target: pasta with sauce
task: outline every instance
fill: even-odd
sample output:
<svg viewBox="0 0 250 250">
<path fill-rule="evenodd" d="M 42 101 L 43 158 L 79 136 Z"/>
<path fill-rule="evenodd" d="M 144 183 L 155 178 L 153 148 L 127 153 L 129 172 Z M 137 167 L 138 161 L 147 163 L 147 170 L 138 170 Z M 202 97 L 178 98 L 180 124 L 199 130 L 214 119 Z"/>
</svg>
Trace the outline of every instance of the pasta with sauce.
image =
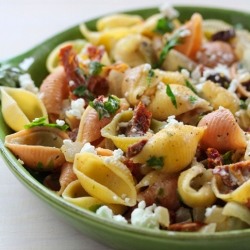
<svg viewBox="0 0 250 250">
<path fill-rule="evenodd" d="M 194 13 L 187 22 L 181 24 L 176 10 L 162 11 L 144 20 L 139 15 L 115 14 L 97 20 L 96 31 L 89 30 L 83 23 L 79 26 L 84 38 L 73 41 L 67 41 L 57 46 L 48 57 L 46 65 L 50 74 L 45 78 L 36 94 L 15 88 L 1 87 L 3 116 L 8 126 L 14 130 L 13 134 L 6 136 L 5 144 L 25 167 L 45 172 L 44 185 L 53 192 L 82 209 L 90 210 L 101 216 L 107 210 L 111 219 L 119 215 L 123 222 L 138 226 L 161 230 L 209 233 L 248 228 L 250 227 L 250 186 L 249 137 L 250 125 L 249 58 L 250 34 L 247 30 L 243 32 L 220 20 L 206 20 L 198 13 Z M 19 126 L 7 116 L 11 107 L 19 118 Z M 30 106 L 33 110 L 26 110 L 24 103 Z M 22 92 L 24 97 L 17 95 Z M 27 96 L 30 100 L 23 100 Z"/>
</svg>

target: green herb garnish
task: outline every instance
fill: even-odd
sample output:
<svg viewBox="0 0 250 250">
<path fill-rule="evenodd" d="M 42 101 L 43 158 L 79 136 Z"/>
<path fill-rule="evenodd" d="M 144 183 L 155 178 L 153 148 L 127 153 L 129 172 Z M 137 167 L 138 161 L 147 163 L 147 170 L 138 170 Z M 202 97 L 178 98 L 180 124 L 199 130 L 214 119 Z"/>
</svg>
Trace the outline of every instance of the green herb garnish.
<svg viewBox="0 0 250 250">
<path fill-rule="evenodd" d="M 245 101 L 244 100 L 240 100 L 240 105 L 239 105 L 241 109 L 247 109 L 247 105 Z"/>
<path fill-rule="evenodd" d="M 96 110 L 97 114 L 98 112 L 99 120 L 100 120 L 104 117 L 110 117 L 115 114 L 115 113 L 120 107 L 120 101 L 118 98 L 114 97 L 111 95 L 108 96 L 108 101 L 106 102 L 102 102 L 104 101 L 97 98 L 93 102 L 89 102 L 89 105 Z"/>
<path fill-rule="evenodd" d="M 167 32 L 172 32 L 174 30 L 174 26 L 172 21 L 165 18 L 161 18 L 159 19 L 158 19 L 156 27 L 154 30 L 156 32 L 162 35 L 166 33 Z"/>
<path fill-rule="evenodd" d="M 165 193 L 163 188 L 159 188 L 157 192 L 157 196 L 160 197 L 164 197 Z"/>
<path fill-rule="evenodd" d="M 0 86 L 15 87 L 19 87 L 19 76 L 25 73 L 24 71 L 19 68 L 11 66 L 12 65 L 6 64 L 0 64 Z"/>
<path fill-rule="evenodd" d="M 177 32 L 168 40 L 166 42 L 160 54 L 159 62 L 157 63 L 155 68 L 160 68 L 162 65 L 166 57 L 170 50 L 176 46 L 177 45 L 182 43 L 182 39 L 180 37 L 180 33 L 182 31 L 178 31 L 180 32 Z"/>
<path fill-rule="evenodd" d="M 172 91 L 169 84 L 166 84 L 166 93 L 171 99 L 172 103 L 175 107 L 177 110 L 177 102 L 175 96 Z"/>
<path fill-rule="evenodd" d="M 150 83 L 155 74 L 153 70 L 151 68 L 148 72 L 147 79 L 148 85 L 150 85 Z"/>
<path fill-rule="evenodd" d="M 73 94 L 78 96 L 81 97 L 86 97 L 90 100 L 94 100 L 95 97 L 92 94 L 84 85 L 80 85 L 80 86 L 76 88 L 73 92 Z"/>
<path fill-rule="evenodd" d="M 103 206 L 103 204 L 93 204 L 95 205 L 91 205 L 89 208 L 90 211 L 96 213 L 96 212 L 99 208 Z"/>
<path fill-rule="evenodd" d="M 229 151 L 227 152 L 223 155 L 222 156 L 223 161 L 223 165 L 231 164 L 232 162 L 232 157 L 233 151 Z"/>
<path fill-rule="evenodd" d="M 96 61 L 91 61 L 89 64 L 89 74 L 95 76 L 99 75 L 102 71 L 102 68 L 104 65 Z"/>
<path fill-rule="evenodd" d="M 198 100 L 197 99 L 195 96 L 190 96 L 189 99 L 191 103 L 193 103 Z"/>
<path fill-rule="evenodd" d="M 191 89 L 194 93 L 198 95 L 197 91 L 196 90 L 192 84 L 187 80 L 185 80 L 186 86 Z"/>
<path fill-rule="evenodd" d="M 61 130 L 65 131 L 69 126 L 65 124 L 62 126 L 57 125 L 59 124 L 48 123 L 44 122 L 46 121 L 48 117 L 42 117 L 34 119 L 31 123 L 24 125 L 24 128 L 27 129 L 32 128 L 37 126 L 41 126 L 54 127 Z"/>
<path fill-rule="evenodd" d="M 145 161 L 147 162 L 147 166 L 150 167 L 154 168 L 156 170 L 160 170 L 162 169 L 164 165 L 164 161 L 163 157 L 158 157 L 158 158 L 154 156 L 152 156 L 149 160 Z"/>
</svg>

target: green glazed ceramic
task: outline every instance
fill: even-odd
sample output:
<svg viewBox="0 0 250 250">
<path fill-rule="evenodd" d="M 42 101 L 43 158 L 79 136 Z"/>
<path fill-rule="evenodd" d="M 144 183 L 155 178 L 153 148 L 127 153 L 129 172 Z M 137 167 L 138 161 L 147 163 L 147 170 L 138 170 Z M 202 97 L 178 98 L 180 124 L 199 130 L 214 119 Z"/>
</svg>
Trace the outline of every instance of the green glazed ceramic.
<svg viewBox="0 0 250 250">
<path fill-rule="evenodd" d="M 59 197 L 42 185 L 41 182 L 44 177 L 42 173 L 37 174 L 27 170 L 19 163 L 9 150 L 4 147 L 3 143 L 6 135 L 13 132 L 7 127 L 0 112 L 0 151 L 9 168 L 21 183 L 22 183 L 32 192 L 45 203 L 61 218 L 67 223 L 89 237 L 111 248 L 124 250 L 129 249 L 143 250 L 162 249 L 170 250 L 171 249 L 199 250 L 226 249 L 250 249 L 250 229 L 237 231 L 223 232 L 212 234 L 189 233 L 179 232 L 172 232 L 156 230 L 143 229 L 128 225 L 121 224 L 98 217 L 94 213 L 78 208 Z M 48 73 L 45 66 L 46 59 L 50 51 L 57 45 L 64 41 L 83 38 L 77 25 L 53 37 L 27 52 L 14 58 L 8 60 L 2 63 L 18 64 L 28 57 L 33 57 L 35 61 L 30 68 L 29 72 L 35 81 L 38 87 Z M 234 25 L 241 23 L 245 29 L 250 29 L 250 13 L 245 13 L 231 10 L 227 10 L 189 6 L 180 6 L 175 8 L 180 12 L 180 16 L 181 22 L 189 19 L 194 12 L 198 12 L 202 15 L 204 19 L 212 18 L 221 19 Z M 128 12 L 132 14 L 139 14 L 145 18 L 159 11 L 156 9 L 146 9 Z M 91 30 L 95 30 L 95 19 L 85 23 Z"/>
</svg>

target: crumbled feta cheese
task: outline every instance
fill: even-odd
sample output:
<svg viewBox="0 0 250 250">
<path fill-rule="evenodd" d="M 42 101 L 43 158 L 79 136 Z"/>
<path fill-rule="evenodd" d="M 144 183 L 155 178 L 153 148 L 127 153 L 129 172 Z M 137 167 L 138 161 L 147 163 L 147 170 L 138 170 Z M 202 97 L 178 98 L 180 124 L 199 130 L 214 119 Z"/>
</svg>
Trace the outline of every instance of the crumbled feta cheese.
<svg viewBox="0 0 250 250">
<path fill-rule="evenodd" d="M 33 64 L 34 60 L 34 58 L 32 57 L 28 58 L 25 58 L 19 65 L 19 66 L 22 70 L 27 71 L 32 64 Z"/>
<path fill-rule="evenodd" d="M 233 79 L 230 84 L 227 90 L 232 93 L 235 93 L 236 90 L 239 85 L 239 81 L 237 79 Z"/>
<path fill-rule="evenodd" d="M 199 81 L 201 77 L 201 75 L 200 66 L 198 65 L 191 73 L 191 77 L 195 82 L 199 82 Z"/>
<path fill-rule="evenodd" d="M 183 37 L 181 38 L 188 36 L 192 35 L 191 34 L 190 30 L 186 29 L 182 29 L 181 31 L 180 29 L 179 37 Z"/>
<path fill-rule="evenodd" d="M 146 63 L 147 64 L 144 64 L 143 68 L 143 72 L 147 72 L 151 70 L 151 68 L 152 68 L 150 64 Z"/>
<path fill-rule="evenodd" d="M 69 84 L 70 87 L 75 85 L 75 83 L 72 79 L 71 81 L 70 79 Z"/>
<path fill-rule="evenodd" d="M 23 165 L 25 163 L 20 159 L 16 160 L 21 164 Z"/>
<path fill-rule="evenodd" d="M 179 14 L 179 12 L 175 9 L 167 2 L 165 3 L 159 7 L 159 10 L 162 14 L 170 19 L 172 19 L 178 16 Z"/>
<path fill-rule="evenodd" d="M 214 209 L 215 210 L 217 206 L 215 205 L 214 204 L 211 208 L 209 207 L 206 208 L 205 217 L 209 217 L 212 213 Z"/>
<path fill-rule="evenodd" d="M 190 78 L 190 72 L 186 69 L 181 69 L 181 74 L 186 78 Z"/>
<path fill-rule="evenodd" d="M 62 120 L 57 119 L 56 122 L 56 123 L 58 126 L 62 126 L 66 123 L 64 122 L 66 121 Z"/>
<path fill-rule="evenodd" d="M 151 101 L 149 97 L 144 95 L 141 97 L 141 99 L 142 103 L 147 106 L 148 105 L 149 105 Z"/>
<path fill-rule="evenodd" d="M 169 224 L 169 214 L 167 209 L 163 207 L 158 207 L 154 204 L 148 207 L 146 207 L 146 205 L 145 201 L 141 201 L 138 205 L 138 208 L 134 209 L 131 215 L 131 224 L 136 226 L 150 228 L 158 230 L 161 224 L 162 225 L 168 226 Z"/>
<path fill-rule="evenodd" d="M 43 99 L 45 95 L 44 93 L 39 93 L 38 96 L 39 99 Z"/>
<path fill-rule="evenodd" d="M 163 82 L 159 82 L 157 86 L 158 91 L 160 89 L 162 89 L 166 87 L 166 86 Z"/>
<path fill-rule="evenodd" d="M 20 86 L 21 88 L 34 93 L 38 93 L 38 89 L 35 85 L 33 80 L 31 78 L 30 74 L 26 73 L 21 75 L 20 75 L 18 79 L 19 80 Z"/>
<path fill-rule="evenodd" d="M 117 149 L 113 151 L 113 155 L 115 159 L 116 160 L 122 159 L 121 158 L 123 155 L 123 151 L 121 149 Z"/>
<path fill-rule="evenodd" d="M 80 152 L 81 153 L 86 152 L 91 153 L 97 155 L 97 153 L 94 146 L 93 146 L 89 143 L 85 143 Z"/>
<path fill-rule="evenodd" d="M 121 215 L 114 215 L 112 210 L 108 207 L 104 205 L 97 209 L 96 214 L 104 218 L 108 219 L 112 219 L 117 222 L 122 223 L 128 224 L 126 223 L 128 223 L 126 219 Z"/>
<path fill-rule="evenodd" d="M 166 127 L 170 125 L 174 125 L 178 124 L 179 125 L 183 125 L 183 122 L 179 122 L 179 121 L 175 119 L 175 115 L 171 115 L 173 116 L 169 116 L 167 120 L 167 125 L 164 126 Z"/>
<path fill-rule="evenodd" d="M 85 109 L 84 108 L 85 103 L 84 99 L 80 98 L 76 100 L 72 100 L 71 103 L 71 109 L 66 111 L 66 115 L 68 116 L 70 115 L 74 116 L 79 119 L 81 119 L 81 117 Z"/>
<path fill-rule="evenodd" d="M 111 159 L 110 157 L 105 157 L 104 160 L 105 163 L 108 164 L 110 163 Z"/>
</svg>

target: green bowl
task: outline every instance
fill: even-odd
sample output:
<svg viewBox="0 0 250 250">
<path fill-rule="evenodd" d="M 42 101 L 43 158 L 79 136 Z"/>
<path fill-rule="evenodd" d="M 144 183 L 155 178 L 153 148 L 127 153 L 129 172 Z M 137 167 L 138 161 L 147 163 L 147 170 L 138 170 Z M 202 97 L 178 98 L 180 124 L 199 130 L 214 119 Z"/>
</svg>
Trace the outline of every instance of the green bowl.
<svg viewBox="0 0 250 250">
<path fill-rule="evenodd" d="M 3 145 L 6 135 L 12 133 L 11 129 L 6 125 L 0 111 L 0 151 L 9 168 L 21 183 L 22 183 L 32 192 L 43 201 L 61 218 L 67 223 L 89 237 L 107 246 L 117 249 L 135 249 L 139 250 L 166 249 L 204 250 L 219 249 L 250 249 L 249 245 L 250 241 L 250 229 L 208 234 L 181 232 L 172 232 L 139 228 L 129 225 L 125 225 L 96 216 L 94 213 L 79 208 L 69 203 L 56 195 L 41 184 L 45 174 L 29 171 L 21 165 L 7 148 Z M 44 42 L 27 52 L 14 58 L 7 60 L 1 63 L 18 64 L 28 57 L 32 57 L 36 60 L 28 70 L 35 82 L 38 87 L 48 73 L 45 66 L 46 59 L 51 50 L 57 45 L 64 41 L 83 38 L 77 25 L 59 34 Z M 175 8 L 180 12 L 180 16 L 181 22 L 189 19 L 194 12 L 200 13 L 204 19 L 212 18 L 221 19 L 234 25 L 241 23 L 245 29 L 250 29 L 250 14 L 238 11 L 190 6 L 179 6 Z M 133 14 L 139 14 L 145 18 L 159 11 L 155 8 L 153 9 L 145 9 L 127 12 Z M 96 20 L 92 20 L 85 23 L 90 29 L 95 30 L 95 26 Z"/>
</svg>

